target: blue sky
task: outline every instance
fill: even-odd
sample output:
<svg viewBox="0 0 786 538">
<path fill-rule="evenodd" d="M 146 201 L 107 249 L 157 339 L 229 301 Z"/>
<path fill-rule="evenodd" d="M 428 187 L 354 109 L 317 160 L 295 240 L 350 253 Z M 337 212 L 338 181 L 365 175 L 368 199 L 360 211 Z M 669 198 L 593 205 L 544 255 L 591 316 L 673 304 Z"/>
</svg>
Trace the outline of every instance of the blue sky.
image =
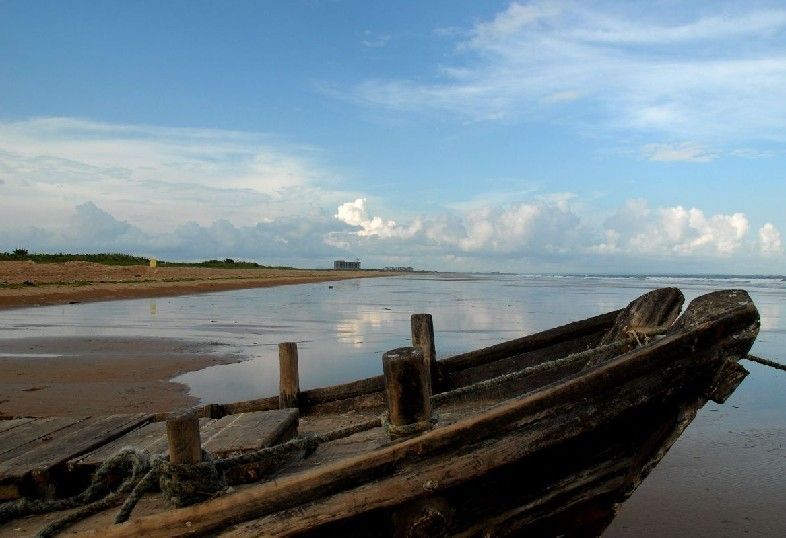
<svg viewBox="0 0 786 538">
<path fill-rule="evenodd" d="M 24 246 L 32 250 L 121 250 L 166 258 L 232 257 L 306 266 L 327 266 L 336 258 L 361 258 L 367 266 L 402 265 L 449 270 L 498 270 L 528 272 L 698 272 L 783 273 L 786 182 L 786 8 L 775 2 L 295 2 L 76 2 L 0 1 L 0 251 Z"/>
</svg>

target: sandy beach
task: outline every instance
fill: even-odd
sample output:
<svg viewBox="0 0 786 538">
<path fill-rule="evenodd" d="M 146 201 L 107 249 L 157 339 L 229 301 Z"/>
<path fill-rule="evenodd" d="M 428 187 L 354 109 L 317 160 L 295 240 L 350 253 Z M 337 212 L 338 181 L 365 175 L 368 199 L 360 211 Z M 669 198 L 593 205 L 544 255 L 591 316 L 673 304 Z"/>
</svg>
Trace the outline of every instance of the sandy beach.
<svg viewBox="0 0 786 538">
<path fill-rule="evenodd" d="M 0 418 L 20 416 L 85 415 L 142 412 L 164 412 L 198 403 L 197 399 L 188 395 L 187 386 L 168 381 L 180 374 L 218 364 L 226 364 L 243 360 L 242 356 L 227 354 L 222 347 L 172 338 L 59 337 L 5 339 L 0 341 Z M 330 281 L 387 275 L 378 271 L 329 271 L 274 269 L 220 269 L 193 267 L 110 266 L 85 262 L 46 264 L 23 262 L 0 262 L 0 309 L 120 299 L 182 295 L 217 291 Z"/>
<path fill-rule="evenodd" d="M 222 346 L 213 346 L 166 338 L 61 337 L 57 338 L 28 338 L 3 340 L 0 361 L 0 418 L 18 416 L 80 416 L 146 412 L 150 413 L 163 412 L 196 404 L 197 399 L 188 395 L 187 386 L 168 381 L 179 374 L 218 364 L 226 364 L 243 360 L 240 356 L 216 353 Z"/>
<path fill-rule="evenodd" d="M 229 290 L 385 276 L 392 274 L 379 271 L 353 271 L 278 269 L 220 269 L 201 267 L 184 267 L 112 266 L 88 262 L 74 262 L 43 264 L 30 261 L 0 261 L 0 309 L 18 307 L 63 304 L 78 302 L 181 295 Z"/>
</svg>

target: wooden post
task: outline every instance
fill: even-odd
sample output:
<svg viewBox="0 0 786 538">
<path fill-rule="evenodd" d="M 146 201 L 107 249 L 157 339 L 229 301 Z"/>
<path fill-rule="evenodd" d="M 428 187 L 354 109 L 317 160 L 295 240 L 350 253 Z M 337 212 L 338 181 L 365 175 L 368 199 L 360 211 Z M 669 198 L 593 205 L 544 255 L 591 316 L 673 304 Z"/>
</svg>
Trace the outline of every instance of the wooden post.
<svg viewBox="0 0 786 538">
<path fill-rule="evenodd" d="M 192 409 L 170 415 L 166 422 L 170 462 L 175 463 L 192 464 L 200 462 L 202 458 L 201 442 L 199 428 L 199 420 L 196 411 Z"/>
<path fill-rule="evenodd" d="M 418 348 L 422 351 L 424 363 L 427 365 L 427 370 L 429 374 L 429 383 L 432 390 L 438 386 L 438 375 L 434 337 L 433 323 L 431 314 L 422 313 L 424 314 L 413 314 L 411 317 L 411 332 L 412 346 Z"/>
<path fill-rule="evenodd" d="M 431 424 L 431 388 L 429 383 L 430 377 L 421 349 L 413 347 L 403 347 L 383 353 L 383 367 L 385 382 L 385 392 L 388 410 L 389 430 L 392 436 L 405 436 L 430 428 Z"/>
<path fill-rule="evenodd" d="M 279 408 L 299 408 L 299 395 L 300 391 L 299 384 L 297 343 L 293 342 L 279 343 L 279 364 L 280 368 L 279 387 Z"/>
</svg>

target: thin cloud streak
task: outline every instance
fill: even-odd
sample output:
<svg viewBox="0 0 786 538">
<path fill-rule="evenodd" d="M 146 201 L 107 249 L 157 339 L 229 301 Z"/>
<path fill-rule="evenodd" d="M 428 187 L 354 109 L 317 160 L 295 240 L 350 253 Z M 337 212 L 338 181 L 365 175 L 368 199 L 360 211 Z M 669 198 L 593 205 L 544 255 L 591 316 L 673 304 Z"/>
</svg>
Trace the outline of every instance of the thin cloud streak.
<svg viewBox="0 0 786 538">
<path fill-rule="evenodd" d="M 638 135 L 697 140 L 707 143 L 730 144 L 763 139 L 785 141 L 782 126 L 786 120 L 786 59 L 781 42 L 786 25 L 786 10 L 759 10 L 701 17 L 687 23 L 665 24 L 634 13 L 622 14 L 604 11 L 573 2 L 538 2 L 525 5 L 514 3 L 491 20 L 478 23 L 460 37 L 452 65 L 434 67 L 439 82 L 431 83 L 402 79 L 365 80 L 350 91 L 351 97 L 364 105 L 416 112 L 447 110 L 460 119 L 472 121 L 515 121 L 546 116 L 559 109 L 561 118 L 571 118 L 569 107 L 579 104 L 591 111 L 594 127 L 613 131 L 634 130 Z M 584 129 L 589 127 L 583 114 L 577 114 L 573 121 Z"/>
</svg>

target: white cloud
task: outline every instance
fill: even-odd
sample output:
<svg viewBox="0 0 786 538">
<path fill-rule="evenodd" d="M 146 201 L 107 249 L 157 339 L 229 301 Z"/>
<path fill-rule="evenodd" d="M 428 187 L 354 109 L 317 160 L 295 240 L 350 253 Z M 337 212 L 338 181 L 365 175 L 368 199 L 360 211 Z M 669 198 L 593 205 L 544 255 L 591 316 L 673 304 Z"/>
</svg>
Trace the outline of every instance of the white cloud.
<svg viewBox="0 0 786 538">
<path fill-rule="evenodd" d="M 645 259 L 646 270 L 668 270 L 676 264 L 693 261 L 695 270 L 706 271 L 707 263 L 712 263 L 713 271 L 740 271 L 744 263 L 752 271 L 762 271 L 765 258 L 775 264 L 783 252 L 779 230 L 769 222 L 750 238 L 748 217 L 740 213 L 707 215 L 698 208 L 670 207 L 650 207 L 645 200 L 630 200 L 600 226 L 584 221 L 572 208 L 580 202 L 563 193 L 551 197 L 442 213 L 431 217 L 418 216 L 405 225 L 379 216 L 370 216 L 365 198 L 340 204 L 335 212 L 314 209 L 306 213 L 262 220 L 251 225 L 241 225 L 224 218 L 205 224 L 189 221 L 164 231 L 148 229 L 147 223 L 138 219 L 122 220 L 89 201 L 75 206 L 63 226 L 0 228 L 0 251 L 23 247 L 33 251 L 75 251 L 86 252 L 119 251 L 171 259 L 239 258 L 273 264 L 328 265 L 333 258 L 360 257 L 366 266 L 402 265 L 457 270 L 476 268 L 488 270 L 590 270 L 608 271 L 611 259 L 617 271 Z"/>
<path fill-rule="evenodd" d="M 328 259 L 338 251 L 325 240 L 326 235 L 347 229 L 325 212 L 315 211 L 302 215 L 275 218 L 247 226 L 239 226 L 225 219 L 220 219 L 205 225 L 190 221 L 164 231 L 150 231 L 134 223 L 120 220 L 90 201 L 74 207 L 66 225 L 59 227 L 35 227 L 0 229 L 0 250 L 8 250 L 22 246 L 34 252 L 126 252 L 144 255 L 156 255 L 162 259 L 197 259 L 235 257 L 273 263 L 292 263 L 295 259 L 309 265 L 318 264 L 320 259 Z"/>
<path fill-rule="evenodd" d="M 778 255 L 783 253 L 783 249 L 779 230 L 772 223 L 767 223 L 759 229 L 758 234 L 760 251 L 767 256 Z"/>
<path fill-rule="evenodd" d="M 411 237 L 420 229 L 420 224 L 417 220 L 410 226 L 405 228 L 397 225 L 395 221 L 391 220 L 384 220 L 378 216 L 370 217 L 367 211 L 365 198 L 359 198 L 354 201 L 341 204 L 338 208 L 334 218 L 351 226 L 361 228 L 355 233 L 361 237 L 375 236 L 383 238 L 392 238 L 390 237 L 403 238 Z"/>
<path fill-rule="evenodd" d="M 748 218 L 742 213 L 706 215 L 700 209 L 694 208 L 687 209 L 681 206 L 652 208 L 643 200 L 633 200 L 628 202 L 604 223 L 604 240 L 595 247 L 598 252 L 611 253 L 676 256 L 705 255 L 727 257 L 743 250 L 749 229 Z"/>
<path fill-rule="evenodd" d="M 786 24 L 786 9 L 762 9 L 744 4 L 728 7 L 723 14 L 690 15 L 691 9 L 683 10 L 681 20 L 671 19 L 665 11 L 624 4 L 589 7 L 585 2 L 552 2 L 512 3 L 503 11 L 463 32 L 442 33 L 446 38 L 459 40 L 451 64 L 434 67 L 435 81 L 396 79 L 367 80 L 354 87 L 352 97 L 365 104 L 412 111 L 447 110 L 459 118 L 475 121 L 514 120 L 558 112 L 562 122 L 565 113 L 554 109 L 578 99 L 593 112 L 588 123 L 586 108 L 572 119 L 584 128 L 628 129 L 680 139 L 697 140 L 718 145 L 765 139 L 784 141 L 783 126 L 786 121 L 786 57 L 782 40 Z"/>
<path fill-rule="evenodd" d="M 17 122 L 0 121 L 0 173 L 6 181 L 0 205 L 0 226 L 34 225 L 39 222 L 65 223 L 72 208 L 89 199 L 121 218 L 142 221 L 148 229 L 168 230 L 189 219 L 204 224 L 225 218 L 247 226 L 262 220 L 308 211 L 310 200 L 320 199 L 332 205 L 348 195 L 335 187 L 336 175 L 319 163 L 319 153 L 311 148 L 286 145 L 267 135 L 222 130 L 110 124 L 67 118 L 39 118 Z"/>
<path fill-rule="evenodd" d="M 349 250 L 373 250 L 392 253 L 391 246 L 436 255 L 544 255 L 548 256 L 568 253 L 580 245 L 584 231 L 579 219 L 571 210 L 565 196 L 559 196 L 552 200 L 545 199 L 532 202 L 520 202 L 497 206 L 482 206 L 459 212 L 441 214 L 434 217 L 419 217 L 407 226 L 399 225 L 394 221 L 368 215 L 365 198 L 342 204 L 334 217 L 357 229 L 348 233 L 336 233 L 330 238 L 333 244 Z"/>
<path fill-rule="evenodd" d="M 649 144 L 644 146 L 643 151 L 646 158 L 653 161 L 674 162 L 694 162 L 705 163 L 714 160 L 718 155 L 714 152 L 694 143 L 688 142 L 678 144 Z"/>
</svg>

